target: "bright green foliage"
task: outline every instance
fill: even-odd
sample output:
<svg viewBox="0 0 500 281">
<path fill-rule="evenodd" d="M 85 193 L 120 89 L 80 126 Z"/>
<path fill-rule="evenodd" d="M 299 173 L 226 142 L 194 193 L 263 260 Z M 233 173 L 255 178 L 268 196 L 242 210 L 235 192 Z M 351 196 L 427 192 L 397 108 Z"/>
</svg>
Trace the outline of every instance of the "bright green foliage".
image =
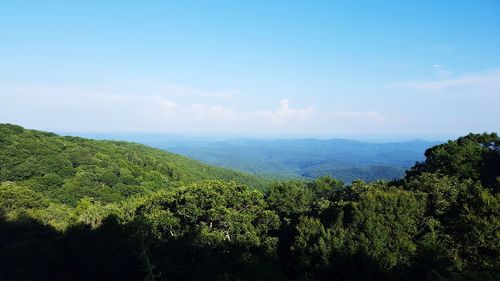
<svg viewBox="0 0 500 281">
<path fill-rule="evenodd" d="M 74 137 L 61 137 L 51 133 L 23 129 L 22 127 L 8 124 L 0 124 L 0 182 L 13 181 L 41 193 L 54 200 L 65 204 L 76 205 L 81 198 L 91 197 L 104 203 L 116 202 L 135 194 L 142 194 L 152 191 L 208 179 L 216 179 L 233 180 L 254 187 L 261 187 L 264 182 L 249 175 L 209 166 L 174 154 L 132 143 L 109 141 L 97 141 Z"/>
<path fill-rule="evenodd" d="M 458 221 L 456 225 L 449 225 L 453 230 L 454 235 L 461 244 L 460 253 L 464 261 L 466 269 L 478 269 L 485 268 L 496 269 L 500 268 L 500 194 L 493 195 L 485 190 L 474 190 L 473 197 L 467 200 L 460 212 Z"/>
<path fill-rule="evenodd" d="M 138 215 L 151 226 L 152 235 L 159 239 L 182 236 L 191 231 L 204 233 L 205 237 L 212 237 L 215 244 L 219 241 L 236 241 L 259 245 L 261 236 L 270 228 L 277 228 L 277 216 L 272 212 L 265 209 L 267 205 L 263 199 L 262 193 L 232 182 L 227 183 L 222 181 L 211 181 L 192 185 L 169 191 L 164 191 L 151 195 L 147 201 L 138 208 Z"/>
<path fill-rule="evenodd" d="M 74 210 L 70 207 L 64 204 L 50 203 L 47 208 L 35 209 L 30 209 L 27 214 L 32 218 L 46 225 L 49 225 L 60 231 L 64 231 L 71 225 L 75 223 L 74 214 Z"/>
<path fill-rule="evenodd" d="M 342 195 L 345 190 L 345 186 L 343 182 L 339 180 L 334 179 L 328 176 L 326 176 L 307 183 L 306 188 L 312 192 L 314 196 L 311 208 L 314 214 L 319 215 L 326 211 L 334 203 L 338 201 Z"/>
<path fill-rule="evenodd" d="M 187 276 L 197 280 L 217 278 L 230 279 L 241 278 L 243 272 L 232 272 L 230 268 L 239 267 L 252 267 L 254 263 L 265 266 L 266 260 L 272 259 L 277 240 L 270 232 L 278 227 L 278 216 L 268 209 L 261 192 L 249 189 L 245 186 L 239 185 L 233 182 L 211 181 L 180 188 L 170 191 L 164 191 L 153 194 L 141 205 L 137 209 L 136 223 L 144 240 L 143 247 L 147 248 L 145 259 L 156 265 L 159 269 L 151 269 L 152 275 L 165 274 L 169 276 Z M 262 272 L 246 272 L 248 278 L 259 276 Z M 264 275 L 272 276 L 276 273 L 269 272 Z M 177 269 L 172 271 L 171 266 Z"/>
<path fill-rule="evenodd" d="M 405 184 L 405 189 L 410 190 L 418 194 L 422 194 L 425 198 L 427 202 L 427 215 L 436 217 L 443 220 L 449 212 L 457 208 L 458 201 L 461 194 L 465 194 L 469 188 L 473 188 L 474 183 L 469 181 L 461 181 L 454 177 L 445 176 L 428 173 L 424 173 L 408 180 Z"/>
<path fill-rule="evenodd" d="M 73 220 L 77 223 L 81 223 L 89 226 L 93 228 L 96 228 L 101 225 L 103 220 L 107 214 L 105 210 L 99 201 L 94 201 L 89 198 L 82 198 L 78 203 L 74 209 Z"/>
<path fill-rule="evenodd" d="M 22 186 L 20 186 L 12 182 L 3 182 L 0 186 L 0 212 L 8 213 L 15 210 L 26 209 L 32 209 L 43 208 L 49 206 L 45 198 L 39 194 L 32 190 Z"/>
</svg>

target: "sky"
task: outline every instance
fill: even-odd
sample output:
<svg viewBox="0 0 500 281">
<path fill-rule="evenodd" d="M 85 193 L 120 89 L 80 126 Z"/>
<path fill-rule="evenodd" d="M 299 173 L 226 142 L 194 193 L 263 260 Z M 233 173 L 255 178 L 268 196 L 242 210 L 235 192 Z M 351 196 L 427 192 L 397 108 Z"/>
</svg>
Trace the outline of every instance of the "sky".
<svg viewBox="0 0 500 281">
<path fill-rule="evenodd" d="M 500 131 L 500 1 L 257 1 L 180 0 L 176 1 L 19 1 L 0 0 L 0 123 L 14 123 L 29 128 L 60 132 L 120 132 L 207 135 L 298 137 L 332 137 L 366 135 L 422 137 L 429 136 L 458 136 L 471 132 Z"/>
</svg>

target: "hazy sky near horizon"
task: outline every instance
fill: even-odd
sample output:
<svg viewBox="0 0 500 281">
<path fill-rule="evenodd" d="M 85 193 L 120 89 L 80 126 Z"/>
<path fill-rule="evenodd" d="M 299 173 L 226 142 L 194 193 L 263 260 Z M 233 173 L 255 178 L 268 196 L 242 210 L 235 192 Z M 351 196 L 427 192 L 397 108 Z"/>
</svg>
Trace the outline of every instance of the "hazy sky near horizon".
<svg viewBox="0 0 500 281">
<path fill-rule="evenodd" d="M 469 132 L 500 131 L 500 1 L 212 1 L 0 1 L 0 123 L 15 123 L 26 127 L 54 131 L 105 132 L 151 132 L 204 135 L 215 134 L 257 136 L 338 136 L 362 134 L 422 136 L 427 135 L 461 135 Z"/>
</svg>

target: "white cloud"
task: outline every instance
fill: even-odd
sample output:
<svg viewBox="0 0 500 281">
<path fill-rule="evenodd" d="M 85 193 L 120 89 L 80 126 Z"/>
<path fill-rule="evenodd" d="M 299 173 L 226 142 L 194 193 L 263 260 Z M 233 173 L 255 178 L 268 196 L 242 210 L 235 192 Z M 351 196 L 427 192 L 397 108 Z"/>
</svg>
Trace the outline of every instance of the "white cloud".
<svg viewBox="0 0 500 281">
<path fill-rule="evenodd" d="M 436 75 L 441 79 L 445 79 L 449 78 L 453 75 L 453 71 L 445 69 L 443 69 L 442 65 L 438 64 L 433 65 L 433 67 L 435 70 Z"/>
<path fill-rule="evenodd" d="M 460 77 L 430 81 L 416 81 L 397 83 L 388 86 L 391 88 L 398 88 L 419 90 L 437 92 L 451 90 L 469 90 L 470 93 L 474 93 L 479 95 L 486 94 L 500 94 L 500 70 L 494 70 L 476 74 L 464 75 Z M 444 74 L 450 74 L 448 71 Z"/>
<path fill-rule="evenodd" d="M 162 117 L 163 118 L 168 118 L 174 116 L 177 112 L 180 106 L 177 103 L 170 100 L 164 97 L 160 96 L 155 96 L 149 101 L 150 103 L 145 109 L 149 110 L 158 116 Z"/>
<path fill-rule="evenodd" d="M 287 98 L 279 101 L 280 107 L 275 111 L 262 111 L 261 115 L 265 116 L 270 122 L 276 125 L 286 125 L 290 123 L 298 121 L 305 120 L 313 116 L 315 112 L 314 107 L 310 106 L 306 108 L 299 109 L 291 108 L 290 106 L 290 102 Z"/>
</svg>

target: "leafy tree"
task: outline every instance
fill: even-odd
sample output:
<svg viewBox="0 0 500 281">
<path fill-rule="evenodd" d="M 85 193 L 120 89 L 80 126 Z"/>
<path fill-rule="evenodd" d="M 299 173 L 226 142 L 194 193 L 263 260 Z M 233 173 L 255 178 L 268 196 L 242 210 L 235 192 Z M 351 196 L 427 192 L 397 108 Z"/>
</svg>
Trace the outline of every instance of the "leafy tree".
<svg viewBox="0 0 500 281">
<path fill-rule="evenodd" d="M 332 256 L 333 240 L 331 231 L 323 226 L 319 219 L 311 217 L 304 216 L 299 218 L 299 222 L 296 227 L 296 235 L 290 249 L 293 255 L 296 260 L 297 268 L 303 278 L 314 278 L 315 274 L 322 271 L 330 265 Z"/>
<path fill-rule="evenodd" d="M 25 187 L 16 184 L 12 182 L 3 182 L 0 186 L 0 211 L 5 213 L 21 209 L 39 208 L 43 208 L 48 205 L 46 199 L 42 196 L 34 191 Z"/>
<path fill-rule="evenodd" d="M 305 183 L 298 181 L 289 181 L 285 182 L 275 182 L 270 184 L 265 193 L 265 198 L 271 209 L 277 212 L 282 219 L 288 219 L 297 218 L 302 214 L 306 213 L 310 210 L 314 195 L 312 190 L 306 188 Z"/>
<path fill-rule="evenodd" d="M 358 201 L 350 202 L 343 207 L 340 217 L 344 221 L 345 235 L 345 248 L 352 253 L 360 252 L 369 256 L 377 261 L 383 269 L 390 270 L 397 266 L 401 266 L 409 263 L 411 257 L 415 254 L 416 248 L 413 238 L 419 231 L 419 224 L 424 212 L 424 204 L 413 193 L 394 188 L 388 188 L 387 190 L 373 189 L 369 189 L 361 194 Z"/>
<path fill-rule="evenodd" d="M 265 202 L 261 193 L 233 182 L 227 183 L 220 181 L 211 181 L 180 188 L 173 191 L 159 192 L 154 194 L 137 209 L 137 217 L 136 222 L 144 239 L 150 245 L 145 245 L 145 263 L 150 264 L 156 275 L 176 276 L 183 279 L 188 275 L 190 280 L 203 280 L 219 278 L 226 279 L 240 279 L 251 280 L 253 275 L 242 275 L 246 268 L 250 268 L 256 263 L 266 266 L 266 261 L 272 258 L 276 244 L 276 238 L 269 235 L 270 231 L 278 227 L 278 218 L 274 212 L 267 210 Z M 263 273 L 262 272 L 245 272 L 249 274 Z"/>
<path fill-rule="evenodd" d="M 500 178 L 499 174 L 500 168 L 500 139 L 496 133 L 471 134 L 461 137 L 456 140 L 451 140 L 444 144 L 438 145 L 428 149 L 425 153 L 426 159 L 423 163 L 418 163 L 406 173 L 408 178 L 425 172 L 438 173 L 445 175 L 457 177 L 461 179 L 466 179 L 479 180 L 484 185 L 491 188 L 495 188 L 497 193 L 500 186 Z"/>
</svg>

